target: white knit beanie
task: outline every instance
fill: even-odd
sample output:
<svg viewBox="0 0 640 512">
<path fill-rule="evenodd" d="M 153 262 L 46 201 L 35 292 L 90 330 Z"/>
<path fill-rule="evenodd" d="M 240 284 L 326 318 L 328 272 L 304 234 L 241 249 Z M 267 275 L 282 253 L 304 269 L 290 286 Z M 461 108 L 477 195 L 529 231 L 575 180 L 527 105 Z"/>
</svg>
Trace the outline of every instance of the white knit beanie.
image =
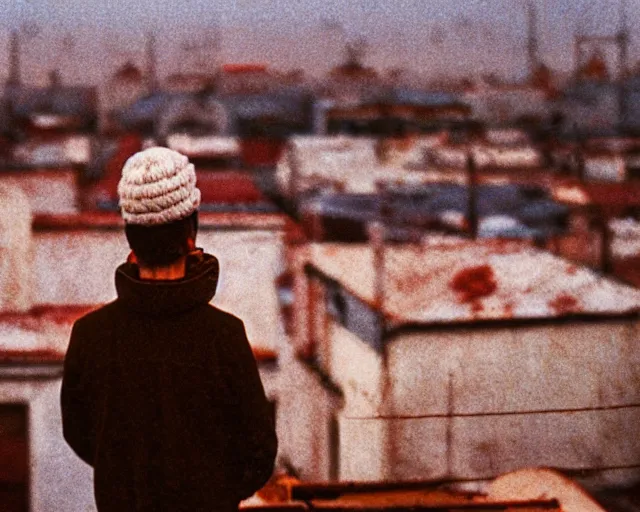
<svg viewBox="0 0 640 512">
<path fill-rule="evenodd" d="M 194 167 L 184 155 L 164 147 L 153 147 L 132 155 L 124 165 L 118 186 L 119 202 L 123 219 L 126 223 L 142 225 L 155 225 L 169 223 L 189 216 L 199 207 L 201 198 L 200 190 L 196 186 L 196 176 Z"/>
</svg>

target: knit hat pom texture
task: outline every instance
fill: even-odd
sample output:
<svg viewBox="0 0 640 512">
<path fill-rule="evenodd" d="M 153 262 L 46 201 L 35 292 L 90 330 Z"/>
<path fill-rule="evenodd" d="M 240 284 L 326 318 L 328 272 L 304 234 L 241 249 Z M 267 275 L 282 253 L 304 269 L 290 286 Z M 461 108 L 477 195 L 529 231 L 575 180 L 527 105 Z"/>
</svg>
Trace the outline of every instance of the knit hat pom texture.
<svg viewBox="0 0 640 512">
<path fill-rule="evenodd" d="M 189 216 L 199 207 L 201 198 L 200 190 L 196 186 L 196 175 L 194 166 L 189 162 L 187 157 L 175 151 L 161 147 L 153 147 L 137 153 L 128 159 L 122 170 L 122 176 L 118 185 L 119 204 L 121 209 L 122 216 L 126 223 L 142 225 L 155 225 L 169 223 Z"/>
</svg>

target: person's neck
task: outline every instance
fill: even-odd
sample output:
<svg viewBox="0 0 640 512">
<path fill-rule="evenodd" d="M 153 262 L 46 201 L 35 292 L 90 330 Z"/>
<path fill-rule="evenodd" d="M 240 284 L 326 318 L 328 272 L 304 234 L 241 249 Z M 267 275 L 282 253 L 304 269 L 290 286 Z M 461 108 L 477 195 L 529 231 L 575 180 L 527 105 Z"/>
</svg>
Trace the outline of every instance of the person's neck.
<svg viewBox="0 0 640 512">
<path fill-rule="evenodd" d="M 174 263 L 166 266 L 156 267 L 144 267 L 143 265 L 139 265 L 139 273 L 140 279 L 147 280 L 177 280 L 186 276 L 186 257 L 182 257 Z"/>
</svg>

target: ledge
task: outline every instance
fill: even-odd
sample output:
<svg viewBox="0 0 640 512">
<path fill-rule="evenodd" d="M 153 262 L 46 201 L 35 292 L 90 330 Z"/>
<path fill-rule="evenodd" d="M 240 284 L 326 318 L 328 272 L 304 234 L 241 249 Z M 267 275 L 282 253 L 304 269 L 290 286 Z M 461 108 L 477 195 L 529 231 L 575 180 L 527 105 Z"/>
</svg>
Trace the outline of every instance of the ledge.
<svg viewBox="0 0 640 512">
<path fill-rule="evenodd" d="M 123 231 L 124 223 L 119 213 L 112 211 L 87 211 L 78 213 L 66 214 L 39 214 L 34 216 L 32 227 L 35 232 L 92 230 L 101 231 Z M 232 213 L 216 212 L 199 212 L 199 231 L 217 230 L 261 230 L 276 231 L 285 229 L 287 219 L 285 215 L 278 213 L 250 212 L 236 212 Z"/>
</svg>

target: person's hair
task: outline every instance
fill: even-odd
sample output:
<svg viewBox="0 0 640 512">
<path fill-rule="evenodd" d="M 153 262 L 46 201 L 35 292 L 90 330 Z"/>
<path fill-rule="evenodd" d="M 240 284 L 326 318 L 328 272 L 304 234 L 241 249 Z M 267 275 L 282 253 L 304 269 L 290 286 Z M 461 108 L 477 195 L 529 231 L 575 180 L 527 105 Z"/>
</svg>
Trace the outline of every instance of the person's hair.
<svg viewBox="0 0 640 512">
<path fill-rule="evenodd" d="M 195 238 L 198 227 L 198 212 L 196 211 L 187 217 L 170 223 L 149 226 L 133 224 L 125 224 L 125 234 L 130 247 L 134 253 L 139 264 L 145 267 L 152 268 L 166 266 L 175 262 L 189 252 L 188 238 Z"/>
</svg>

